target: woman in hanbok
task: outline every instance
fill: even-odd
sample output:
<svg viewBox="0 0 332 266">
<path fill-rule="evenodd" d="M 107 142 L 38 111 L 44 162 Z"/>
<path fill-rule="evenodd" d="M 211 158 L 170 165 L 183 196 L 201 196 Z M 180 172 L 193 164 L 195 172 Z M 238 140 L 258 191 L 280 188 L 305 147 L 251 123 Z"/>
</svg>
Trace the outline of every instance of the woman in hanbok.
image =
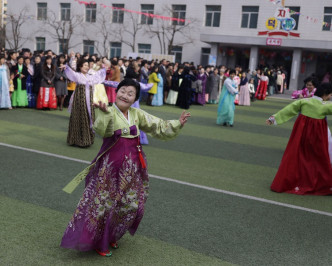
<svg viewBox="0 0 332 266">
<path fill-rule="evenodd" d="M 158 84 L 160 81 L 159 77 L 158 79 L 159 66 L 157 65 L 155 65 L 152 70 L 150 74 L 148 79 L 148 83 L 152 83 L 153 84 L 152 88 L 148 91 L 149 94 L 147 100 L 147 105 L 152 105 L 152 100 L 155 94 L 157 94 Z"/>
<path fill-rule="evenodd" d="M 212 74 L 208 77 L 209 91 L 209 98 L 208 103 L 212 104 L 216 104 L 218 99 L 219 91 L 219 87 L 220 79 L 219 72 L 218 68 L 215 68 Z"/>
<path fill-rule="evenodd" d="M 58 58 L 56 72 L 55 83 L 55 87 L 58 105 L 61 112 L 63 110 L 64 102 L 65 99 L 68 94 L 67 83 L 67 78 L 63 67 L 65 64 L 65 62 L 66 60 L 64 55 L 60 55 Z"/>
<path fill-rule="evenodd" d="M 175 105 L 177 101 L 178 95 L 178 91 L 180 86 L 182 82 L 182 80 L 181 76 L 184 69 L 184 68 L 181 64 L 176 71 L 174 73 L 172 77 L 172 84 L 167 97 L 166 104 Z"/>
<path fill-rule="evenodd" d="M 5 62 L 5 57 L 1 55 L 0 58 L 0 109 L 12 109 L 11 104 L 10 95 L 10 91 L 9 78 L 10 80 L 9 70 L 7 65 Z"/>
<path fill-rule="evenodd" d="M 235 70 L 230 70 L 229 75 L 229 77 L 225 80 L 221 94 L 219 100 L 217 119 L 217 124 L 225 126 L 229 125 L 229 126 L 233 127 L 234 122 L 234 118 L 235 104 L 234 105 L 235 95 L 239 93 L 238 92 L 237 87 L 238 87 L 237 83 L 233 80 L 236 74 Z"/>
<path fill-rule="evenodd" d="M 196 77 L 190 73 L 190 71 L 189 67 L 185 67 L 180 77 L 181 80 L 182 78 L 182 81 L 179 87 L 179 91 L 177 100 L 176 105 L 177 106 L 183 109 L 189 109 L 191 102 L 192 92 L 193 94 L 192 87 L 192 81 L 196 81 Z"/>
<path fill-rule="evenodd" d="M 92 127 L 94 119 L 93 98 L 93 86 L 97 84 L 103 83 L 106 77 L 106 71 L 104 67 L 98 71 L 93 75 L 88 75 L 89 67 L 88 60 L 82 59 L 77 63 L 77 73 L 69 67 L 65 65 L 65 73 L 68 79 L 75 82 L 76 86 L 75 90 L 71 98 L 68 110 L 70 113 L 69 125 L 67 139 L 67 144 L 72 146 L 85 147 L 91 146 L 94 142 L 94 133 Z"/>
<path fill-rule="evenodd" d="M 317 83 L 315 79 L 313 78 L 307 78 L 306 81 L 306 86 L 305 88 L 301 90 L 297 90 L 293 92 L 291 98 L 294 99 L 308 98 L 313 97 L 317 89 L 316 90 Z"/>
<path fill-rule="evenodd" d="M 332 89 L 331 84 L 325 83 L 318 88 L 315 94 L 312 98 L 301 99 L 293 102 L 271 117 L 265 122 L 269 125 L 273 124 L 279 125 L 287 121 L 293 117 L 298 116 L 296 120 L 289 140 L 277 173 L 271 185 L 271 189 L 276 192 L 283 192 L 301 195 L 328 195 L 332 194 L 332 142 L 331 133 L 328 127 L 326 116 L 332 114 L 332 105 L 329 101 L 332 95 Z"/>
<path fill-rule="evenodd" d="M 246 72 L 243 72 L 241 78 L 239 90 L 239 101 L 238 105 L 246 106 L 250 106 L 250 95 L 248 83 L 248 80 L 246 76 Z"/>
<path fill-rule="evenodd" d="M 205 74 L 205 69 L 203 67 L 199 70 L 199 74 L 197 75 L 197 79 L 200 80 L 201 80 L 202 90 L 201 92 L 197 92 L 196 95 L 195 99 L 197 104 L 204 105 L 205 105 L 205 91 L 207 79 L 207 76 Z"/>
<path fill-rule="evenodd" d="M 42 67 L 41 58 L 38 54 L 34 59 L 33 71 L 32 84 L 33 85 L 32 92 L 35 96 L 36 99 L 39 93 L 42 76 L 41 73 Z"/>
<path fill-rule="evenodd" d="M 267 89 L 269 81 L 269 79 L 265 74 L 265 72 L 262 72 L 256 92 L 256 96 L 255 94 L 256 99 L 261 100 L 265 100 L 266 96 Z"/>
<path fill-rule="evenodd" d="M 144 215 L 144 207 L 149 191 L 149 180 L 145 156 L 139 141 L 139 128 L 156 138 L 164 140 L 169 140 L 176 137 L 191 114 L 183 112 L 179 120 L 172 120 L 164 121 L 147 113 L 141 109 L 131 108 L 132 104 L 139 99 L 140 85 L 132 79 L 125 79 L 118 85 L 116 103 L 110 107 L 100 104 L 96 110 L 96 119 L 94 126 L 95 131 L 104 138 L 102 147 L 90 166 L 73 179 L 63 190 L 70 194 L 85 177 L 85 189 L 72 218 L 69 223 L 62 239 L 61 246 L 65 248 L 76 249 L 82 251 L 96 250 L 100 255 L 109 257 L 113 254 L 108 247 L 119 248 L 118 242 L 127 231 L 134 235 Z"/>
<path fill-rule="evenodd" d="M 41 70 L 42 79 L 37 101 L 37 109 L 56 109 L 57 107 L 57 101 L 55 87 L 54 83 L 56 74 L 56 68 L 54 64 L 52 64 L 52 58 L 49 54 L 46 58 Z"/>
<path fill-rule="evenodd" d="M 28 72 L 28 74 L 26 82 L 26 86 L 28 101 L 28 107 L 31 108 L 35 108 L 36 106 L 36 94 L 34 94 L 33 89 L 33 80 L 34 70 L 33 66 L 30 62 L 30 58 L 28 57 L 27 56 L 24 60 L 24 63 L 27 68 Z"/>
<path fill-rule="evenodd" d="M 13 81 L 14 87 L 14 92 L 12 93 L 12 97 L 11 99 L 12 103 L 12 107 L 24 107 L 28 106 L 28 101 L 26 87 L 26 79 L 29 73 L 28 72 L 27 68 L 24 64 L 24 60 L 22 56 L 18 56 L 17 64 L 12 67 L 11 71 L 14 72 L 14 77 Z"/>
<path fill-rule="evenodd" d="M 157 88 L 157 92 L 158 93 L 154 94 L 151 104 L 153 106 L 161 106 L 163 105 L 164 93 L 163 89 L 164 87 L 164 81 L 161 74 L 159 72 L 157 76 L 157 77 L 160 81 L 159 80 Z"/>
</svg>

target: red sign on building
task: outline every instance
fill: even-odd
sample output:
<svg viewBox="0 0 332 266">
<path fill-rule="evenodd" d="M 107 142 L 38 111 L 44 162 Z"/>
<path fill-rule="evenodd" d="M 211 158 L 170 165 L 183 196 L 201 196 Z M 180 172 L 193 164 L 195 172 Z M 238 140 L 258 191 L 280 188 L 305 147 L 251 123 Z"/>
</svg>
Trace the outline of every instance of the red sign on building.
<svg viewBox="0 0 332 266">
<path fill-rule="evenodd" d="M 281 46 L 282 44 L 282 39 L 278 38 L 267 38 L 266 41 L 266 45 L 271 46 Z"/>
</svg>

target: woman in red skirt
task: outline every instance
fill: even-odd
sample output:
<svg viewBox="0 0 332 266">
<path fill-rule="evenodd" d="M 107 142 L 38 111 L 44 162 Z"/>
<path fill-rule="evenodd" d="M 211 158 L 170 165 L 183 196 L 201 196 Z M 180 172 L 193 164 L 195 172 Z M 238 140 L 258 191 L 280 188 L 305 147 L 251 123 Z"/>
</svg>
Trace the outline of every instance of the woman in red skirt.
<svg viewBox="0 0 332 266">
<path fill-rule="evenodd" d="M 56 70 L 55 65 L 52 64 L 52 58 L 51 56 L 47 56 L 44 63 L 42 67 L 41 74 L 42 76 L 41 85 L 38 96 L 37 103 L 37 109 L 56 109 L 57 107 L 57 101 L 54 83 L 55 76 Z"/>
<path fill-rule="evenodd" d="M 276 192 L 283 192 L 303 195 L 307 194 L 316 195 L 327 195 L 332 194 L 332 169 L 331 165 L 332 153 L 332 140 L 330 131 L 327 124 L 326 115 L 332 115 L 332 105 L 329 101 L 332 96 L 332 85 L 327 83 L 320 86 L 313 97 L 299 100 L 293 102 L 271 117 L 265 122 L 269 125 L 274 124 L 282 124 L 298 114 L 298 117 L 295 123 L 287 146 L 277 173 L 270 188 Z"/>
<path fill-rule="evenodd" d="M 267 89 L 269 81 L 269 79 L 267 75 L 263 72 L 260 78 L 259 83 L 257 88 L 255 97 L 259 100 L 265 100 L 266 96 Z"/>
</svg>

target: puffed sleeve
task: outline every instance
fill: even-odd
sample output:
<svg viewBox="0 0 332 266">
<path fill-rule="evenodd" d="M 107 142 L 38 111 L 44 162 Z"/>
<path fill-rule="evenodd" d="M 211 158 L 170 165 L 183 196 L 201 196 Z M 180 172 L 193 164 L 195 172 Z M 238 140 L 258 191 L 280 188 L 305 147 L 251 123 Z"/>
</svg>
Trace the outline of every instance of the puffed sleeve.
<svg viewBox="0 0 332 266">
<path fill-rule="evenodd" d="M 151 136 L 161 140 L 170 140 L 176 138 L 179 133 L 181 128 L 181 124 L 179 120 L 163 120 L 159 118 L 149 114 L 141 109 L 137 109 L 139 121 L 139 128 L 145 132 L 151 135 Z"/>
<path fill-rule="evenodd" d="M 95 121 L 93 125 L 93 129 L 94 129 L 96 133 L 103 137 L 110 137 L 113 135 L 114 131 L 114 111 L 112 107 L 108 107 L 107 111 L 105 112 L 99 109 L 100 108 L 95 108 Z"/>
<path fill-rule="evenodd" d="M 106 77 L 106 69 L 104 68 L 102 68 L 93 75 L 89 75 L 89 80 L 92 84 L 91 85 L 101 84 L 105 81 Z"/>
<path fill-rule="evenodd" d="M 73 70 L 67 65 L 64 71 L 64 72 L 69 80 L 70 80 L 76 83 L 82 84 L 83 83 L 84 85 L 84 82 L 81 77 L 82 74 L 80 73 L 78 73 Z"/>
<path fill-rule="evenodd" d="M 301 110 L 301 106 L 303 102 L 303 100 L 297 100 L 288 105 L 274 115 L 273 116 L 275 120 L 276 124 L 281 124 L 286 122 L 293 117 L 297 115 L 298 115 Z"/>
</svg>

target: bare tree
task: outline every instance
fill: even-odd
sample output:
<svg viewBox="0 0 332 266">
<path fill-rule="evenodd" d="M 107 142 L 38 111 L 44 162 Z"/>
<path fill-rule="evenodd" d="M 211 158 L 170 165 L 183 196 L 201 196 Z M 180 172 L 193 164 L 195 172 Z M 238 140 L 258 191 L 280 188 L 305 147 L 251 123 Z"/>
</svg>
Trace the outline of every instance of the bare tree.
<svg viewBox="0 0 332 266">
<path fill-rule="evenodd" d="M 139 32 L 142 28 L 142 24 L 140 22 L 140 17 L 138 14 L 132 13 L 128 13 L 129 19 L 124 22 L 120 27 L 117 27 L 116 34 L 118 41 L 127 45 L 132 49 L 132 52 L 135 52 L 136 48 L 136 39 Z"/>
<path fill-rule="evenodd" d="M 110 52 L 109 43 L 111 39 L 114 35 L 114 31 L 112 30 L 110 21 L 110 17 L 108 12 L 105 12 L 105 8 L 101 8 L 98 12 L 97 21 L 91 25 L 95 30 L 94 34 L 93 39 L 91 39 L 87 31 L 84 31 L 84 35 L 87 40 L 93 40 L 95 44 L 96 45 L 94 45 L 99 55 L 108 56 L 109 52 Z M 96 38 L 96 37 L 100 37 L 101 38 Z"/>
<path fill-rule="evenodd" d="M 25 42 L 30 39 L 22 32 L 22 27 L 27 21 L 29 19 L 28 12 L 29 11 L 27 7 L 25 7 L 20 10 L 18 15 L 11 14 L 11 13 L 7 15 L 8 20 L 6 27 L 8 30 L 6 36 L 6 41 L 9 46 L 10 49 L 18 50 L 18 49 L 22 48 L 25 43 Z"/>
<path fill-rule="evenodd" d="M 159 40 L 160 50 L 161 54 L 171 54 L 174 46 L 182 46 L 186 44 L 194 43 L 193 34 L 195 30 L 195 26 L 198 22 L 198 20 L 194 18 L 190 19 L 186 19 L 185 22 L 181 22 L 173 20 L 158 19 L 154 19 L 154 24 L 148 26 L 145 30 L 146 34 L 151 37 L 155 37 Z M 173 11 L 171 7 L 165 6 L 160 14 L 173 14 Z"/>
<path fill-rule="evenodd" d="M 57 15 L 51 10 L 48 10 L 47 18 L 45 21 L 45 25 L 41 28 L 41 32 L 46 32 L 50 35 L 53 40 L 58 41 L 62 44 L 63 53 L 68 53 L 69 49 L 71 49 L 79 44 L 71 44 L 70 40 L 71 40 L 77 29 L 83 21 L 83 17 L 78 15 L 71 15 L 65 20 L 58 19 Z"/>
</svg>

